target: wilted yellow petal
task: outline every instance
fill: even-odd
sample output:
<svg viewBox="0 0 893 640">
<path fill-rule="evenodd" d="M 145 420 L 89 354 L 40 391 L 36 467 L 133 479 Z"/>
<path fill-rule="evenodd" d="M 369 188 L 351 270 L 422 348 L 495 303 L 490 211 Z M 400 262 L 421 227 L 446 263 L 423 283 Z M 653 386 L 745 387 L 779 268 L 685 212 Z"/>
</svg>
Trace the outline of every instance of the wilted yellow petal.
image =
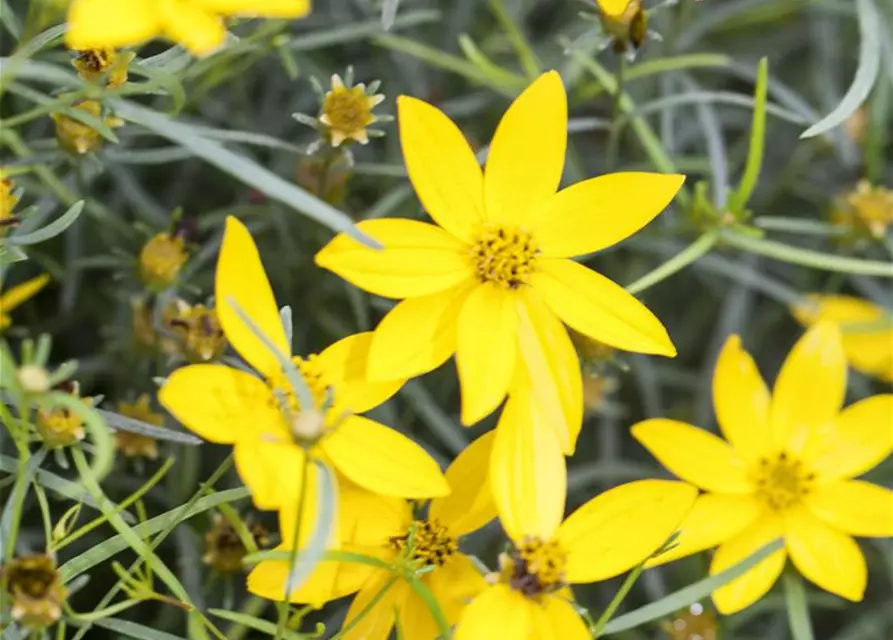
<svg viewBox="0 0 893 640">
<path fill-rule="evenodd" d="M 230 344 L 254 369 L 266 376 L 270 376 L 280 371 L 281 366 L 274 354 L 255 334 L 236 312 L 231 302 L 235 302 L 241 310 L 282 354 L 290 357 L 291 351 L 280 317 L 278 306 L 254 241 L 244 224 L 235 217 L 229 216 L 226 220 L 226 225 L 216 271 L 215 291 L 218 319 Z"/>
<path fill-rule="evenodd" d="M 666 543 L 693 506 L 698 493 L 694 486 L 681 482 L 658 480 L 642 480 L 621 485 L 598 495 L 572 513 L 559 528 L 556 539 L 568 554 L 567 559 L 566 580 L 571 583 L 595 582 L 616 576 L 642 563 Z"/>
<path fill-rule="evenodd" d="M 66 44 L 70 49 L 77 50 L 108 48 L 116 48 L 139 43 L 159 35 L 162 29 L 162 19 L 156 0 L 72 0 L 68 14 L 68 26 L 66 34 Z"/>
<path fill-rule="evenodd" d="M 399 96 L 397 100 L 399 132 L 405 162 L 410 180 L 425 209 L 438 225 L 463 241 L 470 241 L 477 226 L 483 218 L 483 180 L 482 173 L 474 154 L 462 133 L 450 119 L 437 108 L 423 101 L 406 96 Z"/>
<path fill-rule="evenodd" d="M 498 126 L 491 145 L 484 174 L 485 211 L 488 220 L 515 225 L 525 224 L 556 193 L 563 171 L 567 133 L 567 103 L 565 91 L 559 74 L 553 70 L 540 76 L 509 107 Z"/>
<path fill-rule="evenodd" d="M 805 502 L 808 509 L 816 516 L 832 527 L 855 536 L 874 537 L 893 537 L 893 490 L 864 481 L 854 480 L 852 481 L 840 481 L 818 487 L 807 496 Z"/>
<path fill-rule="evenodd" d="M 449 495 L 432 499 L 429 510 L 429 518 L 437 520 L 446 526 L 454 536 L 461 536 L 480 528 L 497 516 L 496 506 L 492 494 L 489 478 L 489 470 L 495 431 L 491 431 L 479 437 L 465 448 L 447 469 L 445 475 L 451 490 Z"/>
<path fill-rule="evenodd" d="M 319 356 L 319 366 L 334 382 L 334 395 L 338 398 L 339 404 L 354 413 L 363 413 L 383 403 L 397 392 L 405 381 L 401 379 L 384 382 L 371 382 L 367 377 L 369 353 L 373 337 L 373 332 L 364 332 L 344 338 L 326 348 Z"/>
<path fill-rule="evenodd" d="M 533 235 L 544 256 L 563 258 L 595 252 L 609 247 L 629 237 L 649 223 L 667 207 L 683 184 L 685 177 L 681 175 L 632 172 L 623 172 L 605 175 L 579 182 L 560 191 L 533 221 Z"/>
<path fill-rule="evenodd" d="M 556 314 L 567 324 L 584 335 L 619 349 L 633 352 L 662 355 L 672 357 L 676 355 L 676 350 L 664 326 L 644 305 L 614 282 L 576 262 L 564 259 L 542 259 L 537 262 L 540 271 L 531 277 L 531 284 Z"/>
</svg>

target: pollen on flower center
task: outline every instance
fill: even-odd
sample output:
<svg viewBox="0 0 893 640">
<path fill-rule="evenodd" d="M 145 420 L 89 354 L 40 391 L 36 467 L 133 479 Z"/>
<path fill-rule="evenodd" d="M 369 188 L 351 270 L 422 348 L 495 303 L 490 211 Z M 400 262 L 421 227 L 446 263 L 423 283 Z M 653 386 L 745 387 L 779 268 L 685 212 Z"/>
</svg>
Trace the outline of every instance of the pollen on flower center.
<svg viewBox="0 0 893 640">
<path fill-rule="evenodd" d="M 535 269 L 538 250 L 530 233 L 522 229 L 515 229 L 488 222 L 483 225 L 474 240 L 470 253 L 477 278 L 483 283 L 492 282 L 504 287 L 513 289 L 527 283 L 529 277 Z"/>
<path fill-rule="evenodd" d="M 449 530 L 436 519 L 416 521 L 407 533 L 401 536 L 390 537 L 389 541 L 392 547 L 400 551 L 410 548 L 409 559 L 412 561 L 418 561 L 424 566 L 441 566 L 453 555 L 458 552 L 458 544 L 455 538 L 451 536 Z"/>
<path fill-rule="evenodd" d="M 556 541 L 544 541 L 538 538 L 527 538 L 509 552 L 501 557 L 501 580 L 515 590 L 527 597 L 535 599 L 566 586 L 565 573 L 567 553 Z"/>
<path fill-rule="evenodd" d="M 786 452 L 782 452 L 773 457 L 761 457 L 754 472 L 756 495 L 764 501 L 772 510 L 782 511 L 797 505 L 811 490 L 815 478 L 815 474 L 806 469 L 801 461 L 791 458 Z"/>
</svg>

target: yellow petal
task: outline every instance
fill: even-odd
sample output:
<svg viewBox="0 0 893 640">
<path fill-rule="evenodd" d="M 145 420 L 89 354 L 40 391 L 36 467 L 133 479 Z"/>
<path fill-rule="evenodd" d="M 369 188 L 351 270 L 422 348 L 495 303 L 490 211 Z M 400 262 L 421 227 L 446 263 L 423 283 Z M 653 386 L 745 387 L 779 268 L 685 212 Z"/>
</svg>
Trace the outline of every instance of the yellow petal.
<svg viewBox="0 0 893 640">
<path fill-rule="evenodd" d="M 245 486 L 251 491 L 253 502 L 258 509 L 265 510 L 279 509 L 283 504 L 296 503 L 299 499 L 302 481 L 301 471 L 303 466 L 304 453 L 302 449 L 296 445 L 270 442 L 259 438 L 243 440 L 237 443 L 233 451 L 236 469 Z"/>
<path fill-rule="evenodd" d="M 452 535 L 461 536 L 479 529 L 498 516 L 493 497 L 488 473 L 495 435 L 495 431 L 491 431 L 479 437 L 467 446 L 446 470 L 445 476 L 451 490 L 449 495 L 432 499 L 428 516 L 448 527 Z"/>
<path fill-rule="evenodd" d="M 409 638 L 421 640 L 436 640 L 440 637 L 439 627 L 426 603 L 410 588 L 406 593 L 404 601 L 398 611 L 398 620 L 403 638 Z M 434 576 L 430 573 L 422 576 L 422 582 L 430 588 L 430 579 Z M 440 571 L 439 567 L 435 572 Z"/>
<path fill-rule="evenodd" d="M 893 493 L 890 489 L 859 480 L 852 481 L 840 481 L 818 487 L 806 497 L 806 505 L 813 514 L 832 527 L 855 536 L 870 537 L 893 537 Z"/>
<path fill-rule="evenodd" d="M 393 577 L 387 572 L 378 572 L 368 581 L 354 598 L 348 610 L 343 627 L 350 625 L 356 617 L 360 617 L 357 623 L 340 637 L 344 640 L 387 640 L 394 625 L 395 611 L 401 607 L 408 593 L 408 585 L 400 579 L 389 587 L 387 586 Z"/>
<path fill-rule="evenodd" d="M 363 413 L 383 403 L 396 393 L 405 381 L 401 379 L 384 382 L 371 382 L 367 377 L 367 371 L 370 348 L 373 338 L 373 332 L 365 332 L 346 337 L 331 345 L 319 354 L 319 365 L 330 379 L 335 381 L 334 393 L 348 410 L 355 413 Z"/>
<path fill-rule="evenodd" d="M 349 416 L 333 432 L 322 440 L 320 445 L 333 462 L 338 471 L 363 488 L 380 494 L 410 498 L 419 498 L 439 496 L 449 494 L 449 487 L 436 461 L 416 443 L 396 431 L 371 420 L 358 416 Z"/>
<path fill-rule="evenodd" d="M 786 558 L 785 549 L 780 549 L 752 567 L 749 571 L 716 590 L 712 595 L 715 604 L 721 613 L 728 615 L 744 609 L 758 600 L 771 589 L 784 567 Z M 768 515 L 759 519 L 743 531 L 719 547 L 710 566 L 710 575 L 715 575 L 740 563 L 757 551 L 783 535 L 783 524 L 777 516 Z"/>
<path fill-rule="evenodd" d="M 469 603 L 488 588 L 488 584 L 470 558 L 463 554 L 459 553 L 454 555 L 442 566 L 431 573 L 427 583 L 436 599 L 448 623 L 454 626 L 459 620 L 462 613 Z"/>
<path fill-rule="evenodd" d="M 563 259 L 542 259 L 537 262 L 540 271 L 532 276 L 531 283 L 552 309 L 564 322 L 585 335 L 616 348 L 634 352 L 670 356 L 676 356 L 676 349 L 661 322 L 639 301 L 614 282 L 578 263 Z"/>
<path fill-rule="evenodd" d="M 392 298 L 408 298 L 422 296 L 446 290 L 471 276 L 472 268 L 466 245 L 438 227 L 426 223 L 404 219 L 372 219 L 358 223 L 357 228 L 380 243 L 384 249 L 372 249 L 344 234 L 339 234 L 315 256 L 316 264 L 333 272 L 358 287 L 371 293 Z"/>
<path fill-rule="evenodd" d="M 66 44 L 70 49 L 77 50 L 100 48 L 116 48 L 139 43 L 159 35 L 162 27 L 160 14 L 155 0 L 72 0 L 68 14 L 68 26 L 66 34 Z"/>
<path fill-rule="evenodd" d="M 796 306 L 791 310 L 800 323 L 809 326 L 819 321 L 828 321 L 837 324 L 842 330 L 843 347 L 850 365 L 857 371 L 889 381 L 893 381 L 893 350 L 890 345 L 893 344 L 893 327 L 883 329 L 882 322 L 889 312 L 868 300 L 842 295 L 810 295 L 806 304 Z M 879 329 L 866 330 L 859 327 L 877 324 Z"/>
<path fill-rule="evenodd" d="M 409 178 L 423 206 L 436 223 L 461 240 L 470 241 L 477 226 L 483 218 L 483 175 L 474 154 L 463 134 L 453 122 L 437 108 L 423 101 L 406 96 L 398 96 L 397 103 L 400 139 Z"/>
<path fill-rule="evenodd" d="M 851 536 L 826 524 L 804 509 L 800 509 L 786 515 L 785 519 L 786 545 L 792 561 L 803 576 L 823 589 L 852 601 L 861 601 L 867 582 L 867 568 L 864 556 L 856 543 Z"/>
<path fill-rule="evenodd" d="M 208 11 L 228 15 L 242 15 L 287 18 L 298 18 L 308 14 L 311 8 L 311 0 L 197 0 L 197 4 Z"/>
<path fill-rule="evenodd" d="M 736 495 L 707 493 L 698 496 L 693 508 L 679 526 L 680 533 L 671 549 L 648 562 L 646 566 L 657 566 L 721 544 L 735 536 L 752 524 L 763 512 L 762 505 L 752 495 Z"/>
<path fill-rule="evenodd" d="M 229 216 L 226 221 L 226 225 L 216 270 L 215 291 L 218 318 L 227 339 L 237 352 L 256 370 L 268 377 L 282 368 L 275 356 L 262 342 L 236 312 L 230 301 L 235 302 L 272 344 L 284 355 L 291 356 L 291 350 L 280 317 L 278 307 L 256 246 L 246 227 L 236 218 Z"/>
<path fill-rule="evenodd" d="M 583 583 L 605 580 L 620 574 L 642 563 L 665 544 L 694 505 L 698 493 L 695 487 L 682 482 L 658 480 L 642 480 L 621 485 L 596 496 L 572 513 L 559 528 L 556 541 L 568 552 L 566 578 L 569 583 Z"/>
<path fill-rule="evenodd" d="M 776 380 L 770 412 L 775 445 L 793 452 L 800 452 L 811 432 L 833 421 L 842 407 L 846 389 L 846 362 L 839 331 L 832 323 L 819 323 L 807 331 L 794 346 L 784 362 Z"/>
<path fill-rule="evenodd" d="M 621 16 L 626 10 L 631 1 L 632 0 L 596 0 L 598 5 L 602 11 L 602 12 L 611 17 Z"/>
<path fill-rule="evenodd" d="M 20 305 L 37 294 L 41 290 L 50 282 L 50 277 L 47 273 L 41 275 L 26 281 L 0 294 L 0 313 L 7 314 Z"/>
<path fill-rule="evenodd" d="M 403 535 L 407 532 L 412 522 L 412 510 L 406 500 L 396 497 L 379 495 L 362 488 L 338 473 L 338 529 L 340 542 L 346 544 L 372 547 L 385 545 L 391 537 Z"/>
<path fill-rule="evenodd" d="M 522 595 L 502 583 L 487 588 L 483 593 L 473 600 L 463 613 L 453 635 L 454 640 L 492 640 L 496 638 L 525 639 L 529 638 L 532 624 L 531 605 Z"/>
<path fill-rule="evenodd" d="M 298 466 L 294 468 L 284 467 L 284 472 L 281 476 L 298 479 L 296 500 L 282 500 L 278 510 L 278 519 L 282 543 L 290 549 L 297 543 L 297 548 L 303 548 L 311 540 L 318 525 L 317 518 L 319 506 L 319 485 L 320 475 L 315 464 L 308 461 L 306 484 L 303 484 L 303 469 L 304 451 L 298 447 L 288 447 L 298 449 L 299 453 L 297 457 L 293 452 L 288 452 L 292 460 L 298 462 Z M 337 524 L 333 529 L 333 534 L 328 542 L 329 548 L 337 548 L 340 544 Z M 299 523 L 301 528 L 296 540 L 295 535 Z M 284 466 L 278 465 L 270 465 L 270 470 Z M 300 516 L 298 512 L 298 506 L 302 507 Z"/>
<path fill-rule="evenodd" d="M 665 419 L 650 419 L 634 425 L 631 430 L 633 437 L 649 450 L 666 468 L 679 477 L 708 491 L 737 494 L 751 493 L 753 486 L 748 477 L 748 467 L 728 444 L 718 437 L 704 430 L 676 421 Z"/>
<path fill-rule="evenodd" d="M 517 402 L 524 402 L 535 424 L 554 431 L 563 452 L 568 455 L 573 454 L 582 423 L 583 411 L 583 388 L 580 365 L 577 353 L 565 328 L 555 315 L 534 292 L 528 289 L 522 291 L 518 301 L 518 353 L 520 362 L 510 392 Z"/>
<path fill-rule="evenodd" d="M 650 222 L 667 207 L 681 187 L 685 179 L 682 175 L 630 172 L 620 172 L 606 175 L 582 181 L 562 190 L 552 199 L 533 223 L 535 239 L 544 256 L 563 258 L 595 252 L 609 247 L 631 236 Z"/>
<path fill-rule="evenodd" d="M 491 283 L 478 286 L 470 293 L 459 315 L 458 324 L 456 361 L 462 393 L 461 422 L 467 426 L 474 424 L 490 414 L 503 400 L 514 372 L 517 349 L 516 337 L 518 320 L 513 292 L 506 291 L 496 285 Z"/>
<path fill-rule="evenodd" d="M 222 18 L 215 13 L 202 8 L 190 0 L 167 0 L 161 4 L 162 28 L 166 35 L 183 46 L 195 55 L 208 55 L 223 44 L 226 36 L 226 30 Z"/>
<path fill-rule="evenodd" d="M 735 335 L 728 338 L 718 359 L 713 381 L 713 399 L 718 422 L 725 437 L 740 456 L 748 461 L 754 461 L 765 453 L 771 442 L 769 418 L 770 394 L 751 356 L 742 348 L 740 336 Z"/>
<path fill-rule="evenodd" d="M 877 466 L 893 452 L 893 394 L 884 394 L 867 398 L 851 405 L 841 412 L 833 424 L 810 441 L 802 456 L 808 463 L 811 470 L 824 482 L 859 476 Z"/>
<path fill-rule="evenodd" d="M 371 380 L 385 380 L 395 378 L 411 378 L 428 372 L 442 365 L 456 350 L 457 317 L 472 287 L 461 284 L 448 290 L 416 298 L 410 298 L 399 303 L 382 319 L 375 330 L 370 351 L 368 374 Z"/>
<path fill-rule="evenodd" d="M 532 621 L 533 633 L 526 637 L 538 640 L 588 640 L 592 637 L 586 625 L 571 603 L 559 597 L 553 595 L 545 598 L 540 606 L 532 606 L 528 608 L 532 614 Z"/>
<path fill-rule="evenodd" d="M 550 539 L 560 524 L 564 512 L 566 496 L 566 471 L 565 460 L 553 431 L 535 427 L 526 411 L 510 397 L 497 426 L 489 470 L 492 493 L 503 527 L 511 539 L 518 541 L 527 536 L 534 536 L 546 540 Z"/>
<path fill-rule="evenodd" d="M 540 76 L 513 102 L 499 123 L 490 147 L 484 174 L 484 188 L 486 216 L 489 220 L 513 224 L 523 224 L 556 193 L 563 172 L 567 132 L 567 99 L 561 79 L 557 72 L 551 71 Z"/>
<path fill-rule="evenodd" d="M 258 439 L 263 434 L 286 436 L 283 418 L 268 387 L 260 380 L 251 374 L 222 365 L 200 364 L 180 368 L 173 372 L 167 379 L 158 394 L 159 402 L 186 427 L 206 440 L 217 443 L 231 444 L 244 439 Z"/>
</svg>

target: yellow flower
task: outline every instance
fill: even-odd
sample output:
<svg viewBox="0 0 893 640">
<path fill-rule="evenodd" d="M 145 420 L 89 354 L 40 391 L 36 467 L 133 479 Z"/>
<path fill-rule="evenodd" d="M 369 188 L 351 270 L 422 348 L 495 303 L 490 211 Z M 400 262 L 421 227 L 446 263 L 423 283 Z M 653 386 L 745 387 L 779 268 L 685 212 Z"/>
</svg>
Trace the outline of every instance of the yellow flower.
<svg viewBox="0 0 893 640">
<path fill-rule="evenodd" d="M 0 294 L 0 331 L 4 330 L 12 324 L 12 320 L 9 314 L 10 312 L 34 296 L 48 284 L 50 280 L 49 275 L 43 274 L 16 286 L 9 290 Z"/>
<path fill-rule="evenodd" d="M 58 621 L 62 613 L 62 606 L 68 595 L 68 591 L 64 586 L 58 573 L 55 559 L 48 555 L 36 554 L 12 559 L 0 572 L 1 591 L 8 593 L 11 599 L 11 619 L 29 629 L 42 629 Z"/>
<path fill-rule="evenodd" d="M 455 352 L 462 393 L 461 422 L 470 426 L 500 405 L 518 368 L 526 369 L 516 388 L 531 390 L 548 410 L 546 418 L 561 434 L 563 450 L 572 452 L 582 418 L 580 365 L 562 321 L 582 333 L 620 349 L 673 356 L 676 350 L 662 325 L 647 308 L 616 284 L 569 258 L 608 248 L 646 225 L 671 201 L 685 177 L 642 173 L 617 173 L 581 182 L 556 193 L 563 170 L 567 129 L 566 94 L 557 72 L 543 74 L 513 103 L 498 126 L 483 173 L 461 131 L 436 107 L 403 95 L 397 101 L 402 146 L 409 177 L 422 203 L 437 225 L 405 219 L 380 219 L 361 221 L 357 227 L 383 245 L 384 250 L 371 249 L 342 233 L 318 253 L 316 262 L 372 294 L 403 299 L 376 328 L 370 352 L 369 375 L 372 380 L 416 376 L 438 367 Z"/>
<path fill-rule="evenodd" d="M 628 43 L 632 43 L 638 49 L 644 41 L 647 31 L 647 16 L 643 9 L 641 0 L 595 0 L 601 11 L 601 20 L 603 27 L 607 33 L 614 37 L 614 50 L 621 53 L 626 50 Z"/>
<path fill-rule="evenodd" d="M 113 88 L 125 84 L 128 78 L 128 66 L 135 56 L 132 52 L 121 54 L 110 48 L 100 48 L 79 51 L 77 56 L 72 62 L 80 77 L 90 82 L 97 82 L 104 80 L 108 87 Z"/>
<path fill-rule="evenodd" d="M 866 561 L 852 536 L 883 537 L 893 536 L 893 491 L 854 478 L 882 462 L 893 450 L 893 395 L 878 395 L 858 402 L 841 411 L 846 391 L 846 361 L 839 331 L 832 323 L 818 323 L 797 342 L 782 366 L 771 396 L 751 357 L 742 349 L 739 337 L 730 336 L 720 356 L 713 381 L 714 403 L 720 428 L 727 440 L 683 423 L 662 419 L 647 420 L 633 427 L 632 434 L 673 473 L 705 490 L 681 528 L 680 544 L 656 560 L 661 563 L 719 545 L 709 571 L 714 575 L 736 564 L 775 539 L 783 538 L 786 545 L 743 575 L 714 592 L 713 599 L 720 613 L 730 614 L 747 607 L 768 592 L 783 569 L 788 554 L 799 572 L 820 587 L 854 602 L 862 599 L 867 579 Z"/>
<path fill-rule="evenodd" d="M 384 402 L 397 391 L 403 382 L 369 383 L 364 375 L 371 336 L 368 332 L 346 337 L 318 354 L 292 360 L 314 395 L 317 408 L 301 407 L 275 355 L 236 312 L 233 301 L 283 355 L 291 353 L 273 293 L 256 247 L 247 229 L 236 218 L 228 217 L 216 272 L 215 293 L 219 321 L 230 344 L 262 377 L 223 365 L 197 364 L 176 370 L 158 393 L 160 402 L 182 423 L 208 441 L 234 445 L 235 465 L 259 509 L 274 509 L 298 502 L 305 456 L 327 462 L 348 479 L 375 493 L 412 498 L 428 497 L 446 494 L 449 488 L 436 462 L 418 445 L 396 431 L 358 415 Z M 316 465 L 310 465 L 309 478 L 315 487 Z"/>
<path fill-rule="evenodd" d="M 500 558 L 500 571 L 491 580 L 492 584 L 467 607 L 461 616 L 454 635 L 455 640 L 476 640 L 540 638 L 559 638 L 563 640 L 590 640 L 591 634 L 575 609 L 569 585 L 606 580 L 621 574 L 644 562 L 667 542 L 696 499 L 697 489 L 684 483 L 659 480 L 643 480 L 615 487 L 590 500 L 561 522 L 561 511 L 551 512 L 547 519 L 501 518 L 512 543 L 511 550 Z"/>
<path fill-rule="evenodd" d="M 314 605 L 358 591 L 348 611 L 344 626 L 350 625 L 369 605 L 373 606 L 343 637 L 348 640 L 388 637 L 397 619 L 405 637 L 417 640 L 434 640 L 440 633 L 426 605 L 410 587 L 406 579 L 419 571 L 418 579 L 432 592 L 450 625 L 455 624 L 466 604 L 487 586 L 483 577 L 468 557 L 459 551 L 459 539 L 497 517 L 487 482 L 487 464 L 493 439 L 490 432 L 470 444 L 450 466 L 446 473 L 452 491 L 449 496 L 432 499 L 426 518 L 414 519 L 410 504 L 403 500 L 374 495 L 348 483 L 342 490 L 339 518 L 341 550 L 374 557 L 392 566 L 389 570 L 354 563 L 323 560 L 305 584 L 291 596 L 291 602 L 307 602 Z M 287 561 L 264 561 L 249 574 L 248 587 L 252 593 L 274 600 L 283 600 L 288 565 Z M 283 510 L 281 519 L 284 541 L 294 529 L 294 515 Z M 391 580 L 392 585 L 376 604 L 372 602 Z"/>
<path fill-rule="evenodd" d="M 167 288 L 175 282 L 182 268 L 188 260 L 189 255 L 186 249 L 184 237 L 177 235 L 172 235 L 166 232 L 155 234 L 142 248 L 139 255 L 138 265 L 140 278 L 146 286 L 153 290 L 161 290 Z"/>
<path fill-rule="evenodd" d="M 855 226 L 875 238 L 883 238 L 893 223 L 893 190 L 878 186 L 872 186 L 868 180 L 861 180 L 853 190 L 845 195 L 832 215 L 836 222 Z"/>
<path fill-rule="evenodd" d="M 5 235 L 7 228 L 18 223 L 18 218 L 12 213 L 19 200 L 19 198 L 13 194 L 15 183 L 0 170 L 0 238 Z"/>
<path fill-rule="evenodd" d="M 226 32 L 222 16 L 239 15 L 284 18 L 300 18 L 310 11 L 310 0 L 72 0 L 68 15 L 67 47 L 75 50 L 123 47 L 138 44 L 157 37 L 165 37 L 178 43 L 196 55 L 208 54 L 223 44 Z"/>
<path fill-rule="evenodd" d="M 76 155 L 85 155 L 99 148 L 102 144 L 102 137 L 100 133 L 90 126 L 60 113 L 49 114 L 56 124 L 56 136 L 59 143 L 64 149 Z M 82 111 L 95 118 L 101 118 L 102 108 L 99 102 L 95 100 L 85 100 L 76 104 L 73 108 Z M 106 116 L 102 121 L 109 127 L 121 127 L 122 121 L 111 116 Z"/>
<path fill-rule="evenodd" d="M 35 422 L 35 426 L 45 446 L 50 449 L 69 446 L 84 439 L 85 435 L 84 422 L 80 415 L 67 407 L 38 408 Z M 78 399 L 89 407 L 94 403 L 92 398 L 81 398 L 79 383 L 75 381 L 62 385 L 61 389 Z"/>
<path fill-rule="evenodd" d="M 810 326 L 820 321 L 827 321 L 838 325 L 842 331 L 843 347 L 849 364 L 856 370 L 866 375 L 877 377 L 888 382 L 893 382 L 893 316 L 891 312 L 867 300 L 843 295 L 823 295 L 815 294 L 809 296 L 807 302 L 792 308 L 793 315 L 803 326 Z"/>
<path fill-rule="evenodd" d="M 365 84 L 361 83 L 351 87 L 345 86 L 339 74 L 333 74 L 331 81 L 332 88 L 325 96 L 318 121 L 325 126 L 333 147 L 337 147 L 345 141 L 353 140 L 365 145 L 368 141 L 367 127 L 376 121 L 376 117 L 371 110 L 385 99 L 383 94 L 367 95 Z"/>
<path fill-rule="evenodd" d="M 177 300 L 172 307 L 170 317 L 165 319 L 166 324 L 178 338 L 179 344 L 179 350 L 184 358 L 191 362 L 205 362 L 216 359 L 222 354 L 226 346 L 226 340 L 215 309 L 207 307 L 201 304 L 189 305 L 181 300 Z"/>
<path fill-rule="evenodd" d="M 116 448 L 128 457 L 144 457 L 154 461 L 158 455 L 158 444 L 155 439 L 146 435 L 117 429 L 114 434 Z M 144 393 L 140 395 L 134 403 L 119 402 L 116 408 L 119 414 L 150 424 L 161 427 L 164 425 L 164 416 L 160 413 L 151 410 L 149 395 Z"/>
</svg>

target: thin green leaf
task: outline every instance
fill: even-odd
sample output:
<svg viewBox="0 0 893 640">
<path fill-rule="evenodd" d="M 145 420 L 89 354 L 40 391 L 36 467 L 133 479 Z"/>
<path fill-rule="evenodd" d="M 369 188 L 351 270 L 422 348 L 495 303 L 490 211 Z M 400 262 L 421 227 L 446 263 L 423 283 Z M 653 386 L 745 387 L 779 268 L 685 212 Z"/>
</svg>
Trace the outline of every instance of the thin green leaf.
<svg viewBox="0 0 893 640">
<path fill-rule="evenodd" d="M 451 628 L 436 598 L 431 591 L 419 577 L 414 577 L 407 582 L 413 590 L 425 603 L 428 608 L 438 627 L 441 640 L 448 640 L 452 637 Z"/>
<path fill-rule="evenodd" d="M 304 548 L 299 560 L 291 567 L 286 580 L 285 591 L 289 598 L 310 576 L 318 565 L 324 558 L 334 525 L 338 499 L 337 486 L 334 472 L 322 461 L 315 459 L 311 461 L 316 468 L 318 478 L 316 527 L 308 545 Z"/>
<path fill-rule="evenodd" d="M 277 630 L 277 625 L 269 621 L 258 618 L 254 616 L 243 613 L 221 609 L 209 609 L 207 613 L 220 618 L 263 633 L 271 636 L 275 634 Z M 286 629 L 282 632 L 282 637 L 286 640 L 303 640 L 308 636 Z"/>
<path fill-rule="evenodd" d="M 195 446 L 203 444 L 203 440 L 194 435 L 156 426 L 108 410 L 97 409 L 96 411 L 103 417 L 110 428 L 116 431 L 123 431 L 151 437 L 156 440 L 160 440 Z"/>
<path fill-rule="evenodd" d="M 84 207 L 84 201 L 82 200 L 75 203 L 61 216 L 52 222 L 45 226 L 29 233 L 17 235 L 13 235 L 6 241 L 11 244 L 24 246 L 46 241 L 62 233 L 76 221 L 80 215 Z"/>
<path fill-rule="evenodd" d="M 381 21 L 383 30 L 387 30 L 391 29 L 395 21 L 400 0 L 384 0 L 382 7 Z"/>
<path fill-rule="evenodd" d="M 856 0 L 861 41 L 858 65 L 853 82 L 841 101 L 832 112 L 801 134 L 801 139 L 817 136 L 844 123 L 863 104 L 870 94 L 879 73 L 882 56 L 882 30 L 884 23 L 872 0 Z"/>
<path fill-rule="evenodd" d="M 90 434 L 94 449 L 93 461 L 91 467 L 92 473 L 99 482 L 106 477 L 111 470 L 114 462 L 114 442 L 109 430 L 101 416 L 81 399 L 70 394 L 59 392 L 52 392 L 42 397 L 42 403 L 51 406 L 62 406 L 74 413 L 83 421 L 85 429 Z"/>
<path fill-rule="evenodd" d="M 92 621 L 93 625 L 105 628 L 128 637 L 135 638 L 139 640 L 187 640 L 183 637 L 170 634 L 144 625 L 129 621 L 112 618 L 108 618 Z"/>
<path fill-rule="evenodd" d="M 729 198 L 728 209 L 733 212 L 742 212 L 746 206 L 757 184 L 762 165 L 765 141 L 765 133 L 768 90 L 768 60 L 764 57 L 759 62 L 755 92 L 755 103 L 752 122 L 750 144 L 745 169 L 738 188 Z"/>
<path fill-rule="evenodd" d="M 51 27 L 30 39 L 14 53 L 13 57 L 17 59 L 25 59 L 30 58 L 44 48 L 61 40 L 67 28 L 67 24 L 62 24 Z"/>
<path fill-rule="evenodd" d="M 61 87 L 78 88 L 83 84 L 74 73 L 56 65 L 35 61 L 18 59 L 13 57 L 0 58 L 0 86 L 7 87 L 16 79 L 22 78 L 45 83 L 57 88 Z"/>
<path fill-rule="evenodd" d="M 152 93 L 159 89 L 171 98 L 172 102 L 171 111 L 175 114 L 181 111 L 186 101 L 186 96 L 184 88 L 174 73 L 163 67 L 146 64 L 142 62 L 134 61 L 129 68 L 132 73 L 145 77 L 149 80 L 144 83 L 129 83 L 120 88 L 117 93 L 121 95 Z"/>
<path fill-rule="evenodd" d="M 370 613 L 375 606 L 377 606 L 387 592 L 392 588 L 399 578 L 395 576 L 387 581 L 378 592 L 356 616 L 347 624 L 342 627 L 337 634 L 333 636 L 331 640 L 339 640 L 343 638 L 345 634 L 354 628 L 364 617 Z"/>
<path fill-rule="evenodd" d="M 28 488 L 35 477 L 40 466 L 47 454 L 47 449 L 40 449 L 28 458 L 23 474 L 18 478 L 0 516 L 0 559 L 8 555 L 4 547 L 10 536 L 16 509 L 21 508 Z M 20 495 L 18 499 L 13 498 Z"/>
<path fill-rule="evenodd" d="M 719 238 L 719 232 L 712 231 L 704 234 L 685 249 L 650 272 L 626 287 L 627 291 L 635 295 L 668 278 L 708 253 L 716 244 Z"/>
<path fill-rule="evenodd" d="M 672 614 L 707 597 L 715 590 L 747 572 L 758 563 L 783 547 L 783 540 L 776 540 L 755 552 L 738 564 L 716 575 L 711 576 L 645 606 L 618 617 L 608 623 L 604 630 L 604 635 L 609 635 L 637 627 Z"/>
<path fill-rule="evenodd" d="M 793 640 L 814 640 L 805 587 L 802 579 L 795 571 L 787 570 L 783 577 L 783 581 L 788 620 Z"/>
<path fill-rule="evenodd" d="M 116 114 L 120 117 L 148 128 L 163 137 L 190 150 L 194 154 L 244 183 L 312 218 L 338 232 L 345 232 L 364 244 L 373 247 L 379 247 L 377 242 L 358 231 L 350 217 L 295 185 L 284 180 L 250 159 L 231 151 L 220 144 L 200 134 L 192 126 L 172 120 L 160 113 L 127 101 L 115 99 L 112 103 Z"/>
</svg>

